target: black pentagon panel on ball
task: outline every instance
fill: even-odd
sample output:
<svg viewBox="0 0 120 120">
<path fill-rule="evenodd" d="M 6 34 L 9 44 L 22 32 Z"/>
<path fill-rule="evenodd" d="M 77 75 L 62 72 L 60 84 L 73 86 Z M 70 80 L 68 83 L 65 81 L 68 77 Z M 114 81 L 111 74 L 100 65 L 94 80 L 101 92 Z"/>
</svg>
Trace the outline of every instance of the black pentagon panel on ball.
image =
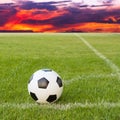
<svg viewBox="0 0 120 120">
<path fill-rule="evenodd" d="M 30 93 L 31 97 L 36 101 L 38 100 L 37 96 L 33 93 L 31 91 Z"/>
<path fill-rule="evenodd" d="M 38 80 L 38 88 L 41 88 L 46 89 L 49 83 L 49 81 L 45 78 L 44 77 Z"/>
<path fill-rule="evenodd" d="M 57 98 L 57 96 L 55 95 L 50 95 L 47 99 L 47 100 L 49 103 L 54 102 Z"/>
<path fill-rule="evenodd" d="M 44 72 L 52 72 L 52 70 L 50 69 L 43 69 Z"/>
<path fill-rule="evenodd" d="M 34 74 L 30 77 L 30 78 L 28 82 L 29 83 L 32 81 Z"/>
<path fill-rule="evenodd" d="M 56 81 L 60 88 L 61 87 L 63 86 L 62 81 L 59 77 L 57 77 L 57 81 Z"/>
</svg>

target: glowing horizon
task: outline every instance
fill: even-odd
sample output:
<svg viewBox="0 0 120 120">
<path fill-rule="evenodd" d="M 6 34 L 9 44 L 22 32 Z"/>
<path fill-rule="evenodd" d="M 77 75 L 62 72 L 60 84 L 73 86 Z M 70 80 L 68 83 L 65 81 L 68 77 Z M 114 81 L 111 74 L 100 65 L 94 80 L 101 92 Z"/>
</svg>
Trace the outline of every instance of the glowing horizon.
<svg viewBox="0 0 120 120">
<path fill-rule="evenodd" d="M 4 2 L 0 0 L 0 17 L 2 18 L 0 21 L 0 32 L 11 31 L 16 32 L 14 31 L 18 31 L 45 32 L 120 32 L 120 0 L 4 0 Z"/>
</svg>

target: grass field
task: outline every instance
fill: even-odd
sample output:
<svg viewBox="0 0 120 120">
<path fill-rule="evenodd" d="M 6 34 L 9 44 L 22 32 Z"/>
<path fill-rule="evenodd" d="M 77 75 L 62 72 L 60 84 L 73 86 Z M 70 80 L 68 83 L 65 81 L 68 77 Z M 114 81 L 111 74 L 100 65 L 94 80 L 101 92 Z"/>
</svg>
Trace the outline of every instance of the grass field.
<svg viewBox="0 0 120 120">
<path fill-rule="evenodd" d="M 6 33 L 8 34 L 0 34 L 0 120 L 120 120 L 120 34 L 110 33 L 103 34 L 91 33 L 73 33 L 39 34 L 32 34 L 28 33 L 14 34 Z M 28 81 L 33 72 L 42 68 L 50 68 L 54 70 L 59 73 L 62 78 L 64 82 L 64 90 L 60 100 L 53 104 L 45 104 L 37 105 L 28 94 L 27 87 Z"/>
</svg>

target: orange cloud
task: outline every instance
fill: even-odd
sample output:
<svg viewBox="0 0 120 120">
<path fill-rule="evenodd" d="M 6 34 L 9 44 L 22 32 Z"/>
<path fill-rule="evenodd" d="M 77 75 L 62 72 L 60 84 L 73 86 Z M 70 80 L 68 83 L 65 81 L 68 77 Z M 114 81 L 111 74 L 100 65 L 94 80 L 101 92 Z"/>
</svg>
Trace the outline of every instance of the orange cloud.
<svg viewBox="0 0 120 120">
<path fill-rule="evenodd" d="M 46 25 L 41 24 L 41 26 L 39 23 L 39 25 L 36 23 L 30 24 L 20 23 L 24 20 L 32 19 L 33 20 L 41 20 L 52 19 L 52 18 L 60 16 L 68 12 L 66 11 L 59 10 L 57 11 L 53 11 L 49 12 L 49 11 L 44 9 L 40 10 L 36 9 L 26 10 L 21 10 L 23 9 L 19 10 L 16 14 L 17 15 L 12 16 L 9 20 L 4 26 L 0 28 L 2 31 L 2 29 L 7 30 L 32 30 L 34 32 L 38 32 L 49 31 L 46 29 L 50 29 L 52 31 L 56 31 L 54 30 L 53 29 L 53 25 L 49 24 L 44 24 Z M 36 14 L 34 13 L 38 13 L 39 11 L 39 14 Z"/>
<path fill-rule="evenodd" d="M 2 18 L 0 21 L 0 31 L 4 30 L 9 31 L 20 31 L 18 30 L 24 31 L 43 32 L 120 32 L 120 11 L 119 13 L 120 7 L 116 6 L 118 7 L 116 9 L 111 6 L 109 8 L 105 9 L 106 6 L 100 7 L 95 6 L 91 8 L 86 7 L 82 6 L 81 7 L 77 5 L 77 7 L 74 6 L 77 4 L 71 4 L 71 6 L 65 6 L 62 2 L 57 4 L 53 2 L 45 3 L 40 3 L 30 2 L 31 1 L 23 3 L 16 5 L 18 4 L 6 5 L 1 5 L 1 9 L 0 16 Z M 100 8 L 102 9 L 97 9 Z"/>
<path fill-rule="evenodd" d="M 70 30 L 69 29 L 72 31 L 76 31 L 87 32 L 120 32 L 120 24 L 115 24 L 103 23 L 99 23 L 92 22 L 88 23 L 76 24 L 75 25 L 68 27 L 70 28 L 66 30 Z"/>
<path fill-rule="evenodd" d="M 16 17 L 22 20 L 24 19 L 28 19 L 43 20 L 50 19 L 55 17 L 60 16 L 68 12 L 66 11 L 61 10 L 53 11 L 49 11 L 45 9 L 40 10 L 36 9 L 33 9 L 29 10 L 20 10 L 16 15 Z M 39 13 L 40 14 L 35 14 L 35 13 Z"/>
</svg>

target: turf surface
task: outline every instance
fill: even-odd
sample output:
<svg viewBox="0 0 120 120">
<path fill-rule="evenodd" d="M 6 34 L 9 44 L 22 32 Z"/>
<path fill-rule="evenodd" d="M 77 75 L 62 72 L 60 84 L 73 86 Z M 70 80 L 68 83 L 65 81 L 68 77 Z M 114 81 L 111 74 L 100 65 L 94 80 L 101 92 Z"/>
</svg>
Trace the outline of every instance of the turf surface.
<svg viewBox="0 0 120 120">
<path fill-rule="evenodd" d="M 0 34 L 0 86 L 1 90 L 0 95 L 0 120 L 35 120 L 39 119 L 44 120 L 120 120 L 120 80 L 119 76 L 120 70 L 120 41 L 119 43 L 120 34 L 110 33 L 112 34 L 106 33 L 101 34 L 93 33 L 80 34 L 78 33 L 71 33 L 39 34 L 32 34 L 28 33 L 14 34 L 6 33 L 8 34 Z M 28 93 L 27 88 L 28 81 L 33 72 L 42 68 L 50 68 L 54 70 L 59 73 L 62 78 L 64 82 L 64 90 L 61 98 L 57 102 L 53 104 L 41 105 L 37 105 L 31 98 Z M 82 38 L 88 42 L 91 46 L 105 57 L 105 60 L 100 58 L 100 56 L 95 54 L 95 52 L 86 45 L 81 39 Z M 107 62 L 108 59 L 111 62 Z M 116 66 L 115 68 L 111 65 Z"/>
</svg>

